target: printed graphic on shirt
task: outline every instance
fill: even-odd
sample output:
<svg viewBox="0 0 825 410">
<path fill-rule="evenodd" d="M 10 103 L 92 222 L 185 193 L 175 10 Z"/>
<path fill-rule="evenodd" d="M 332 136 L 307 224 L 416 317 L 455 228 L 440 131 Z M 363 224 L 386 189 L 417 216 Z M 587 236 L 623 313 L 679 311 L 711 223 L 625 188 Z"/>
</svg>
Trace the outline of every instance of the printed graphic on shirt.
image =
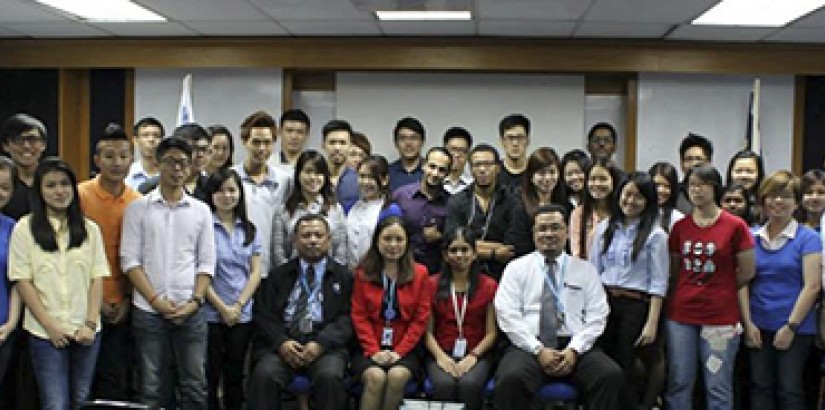
<svg viewBox="0 0 825 410">
<path fill-rule="evenodd" d="M 687 282 L 700 286 L 707 284 L 712 278 L 716 271 L 716 266 L 712 259 L 718 247 L 714 242 L 690 241 L 684 241 L 682 248 L 682 253 L 683 267 L 688 276 Z"/>
</svg>

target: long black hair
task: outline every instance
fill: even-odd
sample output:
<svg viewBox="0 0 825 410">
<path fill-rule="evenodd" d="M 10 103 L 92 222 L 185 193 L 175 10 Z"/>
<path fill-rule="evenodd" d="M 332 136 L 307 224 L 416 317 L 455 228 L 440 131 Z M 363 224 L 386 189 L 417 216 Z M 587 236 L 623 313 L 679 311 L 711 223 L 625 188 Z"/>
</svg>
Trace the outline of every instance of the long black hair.
<svg viewBox="0 0 825 410">
<path fill-rule="evenodd" d="M 447 253 L 450 244 L 457 239 L 463 239 L 475 253 L 476 251 L 475 245 L 476 236 L 471 228 L 464 226 L 460 226 L 446 232 L 442 242 L 442 255 Z M 437 299 L 446 299 L 450 297 L 450 285 L 453 279 L 453 272 L 450 264 L 446 261 L 446 257 L 443 257 L 442 266 L 436 292 Z M 469 286 L 467 290 L 467 294 L 468 300 L 471 300 L 478 285 L 478 277 L 481 267 L 476 258 L 473 262 L 468 271 L 468 280 Z"/>
<path fill-rule="evenodd" d="M 656 162 L 649 170 L 650 177 L 655 179 L 656 175 L 664 178 L 670 187 L 670 195 L 664 204 L 660 205 L 661 213 L 661 225 L 664 230 L 669 233 L 671 224 L 673 211 L 676 206 L 679 193 L 679 185 L 678 174 L 675 167 L 668 162 Z M 658 202 L 658 194 L 657 196 L 657 204 Z"/>
<path fill-rule="evenodd" d="M 560 176 L 560 183 L 562 183 L 565 189 L 564 191 L 566 203 L 569 203 L 568 208 L 572 209 L 574 205 L 572 199 L 574 196 L 579 205 L 584 195 L 584 184 L 581 190 L 577 192 L 573 191 L 567 183 L 565 176 L 565 170 L 568 163 L 575 162 L 581 170 L 583 174 L 586 174 L 586 170 L 590 168 L 592 162 L 587 154 L 583 150 L 577 149 L 566 152 L 561 160 L 561 163 L 559 168 Z"/>
<path fill-rule="evenodd" d="M 620 184 L 617 191 L 619 194 L 613 204 L 614 209 L 609 221 L 607 228 L 604 234 L 602 253 L 606 253 L 610 246 L 616 230 L 619 226 L 625 222 L 625 216 L 621 210 L 620 204 L 622 191 L 627 185 L 634 184 L 646 201 L 646 204 L 639 218 L 639 225 L 633 243 L 633 247 L 631 255 L 631 261 L 636 261 L 639 254 L 643 248 L 657 220 L 659 211 L 656 188 L 653 180 L 648 173 L 640 172 L 637 171 L 630 174 L 628 178 Z"/>
<path fill-rule="evenodd" d="M 308 150 L 302 152 L 298 158 L 294 172 L 292 191 L 285 203 L 285 207 L 289 215 L 293 215 L 298 208 L 304 201 L 302 190 L 302 184 L 300 180 L 300 175 L 303 169 L 308 166 L 312 166 L 316 172 L 323 174 L 325 180 L 320 192 L 324 201 L 322 214 L 326 215 L 331 207 L 335 205 L 335 200 L 331 182 L 330 172 L 325 157 L 317 151 L 313 150 Z"/>
<path fill-rule="evenodd" d="M 39 163 L 35 172 L 33 186 L 34 202 L 31 208 L 30 229 L 36 243 L 46 252 L 55 252 L 59 250 L 54 230 L 47 217 L 46 204 L 42 194 L 42 185 L 44 176 L 51 172 L 58 172 L 66 174 L 70 182 L 73 195 L 71 202 L 66 210 L 69 233 L 69 240 L 68 249 L 79 247 L 84 243 L 88 236 L 84 216 L 81 209 L 79 194 L 77 188 L 77 178 L 69 165 L 61 159 L 56 157 L 48 157 Z"/>
<path fill-rule="evenodd" d="M 233 216 L 241 221 L 245 236 L 243 246 L 249 246 L 253 241 L 255 237 L 256 229 L 255 225 L 250 221 L 247 215 L 245 200 L 245 195 L 241 179 L 237 172 L 228 168 L 219 168 L 209 176 L 204 186 L 205 196 L 205 201 L 213 213 L 216 211 L 213 196 L 222 186 L 227 181 L 231 179 L 235 181 L 239 191 L 239 199 L 237 204 L 233 210 Z"/>
</svg>

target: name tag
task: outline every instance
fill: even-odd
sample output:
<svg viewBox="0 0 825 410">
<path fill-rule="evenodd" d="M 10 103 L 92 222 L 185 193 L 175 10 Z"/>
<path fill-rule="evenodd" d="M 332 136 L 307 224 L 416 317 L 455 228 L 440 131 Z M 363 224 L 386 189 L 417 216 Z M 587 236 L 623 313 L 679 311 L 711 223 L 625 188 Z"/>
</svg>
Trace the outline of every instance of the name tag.
<svg viewBox="0 0 825 410">
<path fill-rule="evenodd" d="M 382 334 L 381 343 L 382 348 L 392 348 L 393 340 L 393 329 L 390 327 L 384 327 Z"/>
<path fill-rule="evenodd" d="M 467 345 L 467 340 L 464 338 L 456 338 L 452 353 L 453 358 L 458 359 L 462 359 L 466 355 Z"/>
</svg>

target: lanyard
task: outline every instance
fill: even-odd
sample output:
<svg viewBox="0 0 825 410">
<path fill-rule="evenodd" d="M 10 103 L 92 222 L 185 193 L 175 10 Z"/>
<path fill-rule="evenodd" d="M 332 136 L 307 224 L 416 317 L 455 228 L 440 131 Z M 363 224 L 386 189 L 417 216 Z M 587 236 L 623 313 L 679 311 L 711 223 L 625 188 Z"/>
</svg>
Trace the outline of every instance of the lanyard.
<svg viewBox="0 0 825 410">
<path fill-rule="evenodd" d="M 568 263 L 568 257 L 565 253 L 560 256 L 561 261 L 559 264 L 560 268 L 556 273 L 556 279 L 554 280 L 551 276 L 548 268 L 544 275 L 545 281 L 550 289 L 556 306 L 557 313 L 563 317 L 564 307 L 561 298 L 561 292 L 564 286 L 564 280 Z M 543 271 L 544 267 L 540 267 Z"/>
<path fill-rule="evenodd" d="M 463 297 L 463 301 L 460 311 L 457 302 L 457 295 L 454 284 L 452 282 L 450 286 L 451 292 L 452 306 L 454 311 L 459 334 L 459 338 L 463 338 L 463 325 L 466 314 L 468 302 L 468 297 L 467 292 L 464 292 Z"/>
<path fill-rule="evenodd" d="M 485 240 L 491 219 L 494 209 L 496 201 L 496 194 L 494 194 L 490 201 L 488 208 L 485 222 L 482 228 L 481 234 L 479 238 L 481 240 Z M 467 221 L 467 225 L 471 226 L 476 214 L 476 207 L 478 206 L 476 197 L 475 193 L 471 193 L 472 197 L 471 207 L 469 217 Z"/>
<path fill-rule="evenodd" d="M 305 270 L 301 275 L 300 282 L 303 290 L 307 295 L 307 303 L 312 303 L 313 300 L 318 300 L 318 295 L 321 288 L 322 283 L 322 279 L 318 277 L 317 273 L 316 271 L 315 278 L 315 285 L 313 290 L 309 287 L 307 275 Z"/>
<path fill-rule="evenodd" d="M 397 282 L 389 279 L 385 273 L 382 272 L 383 286 L 385 293 L 384 300 L 388 301 L 387 302 L 387 307 L 384 313 L 384 317 L 387 322 L 389 322 L 395 319 L 397 315 L 394 307 L 396 295 L 396 288 Z"/>
</svg>

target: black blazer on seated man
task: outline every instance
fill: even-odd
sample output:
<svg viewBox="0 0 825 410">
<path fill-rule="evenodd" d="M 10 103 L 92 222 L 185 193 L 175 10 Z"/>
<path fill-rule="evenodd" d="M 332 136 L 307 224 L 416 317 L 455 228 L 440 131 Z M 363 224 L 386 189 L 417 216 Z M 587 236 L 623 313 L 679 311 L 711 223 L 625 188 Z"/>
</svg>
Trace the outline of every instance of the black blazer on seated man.
<svg viewBox="0 0 825 410">
<path fill-rule="evenodd" d="M 250 351 L 250 356 L 253 363 L 266 353 L 278 353 L 280 346 L 286 341 L 295 338 L 289 335 L 289 327 L 284 321 L 284 313 L 291 293 L 299 277 L 300 265 L 298 258 L 294 258 L 288 262 L 272 270 L 257 292 L 253 307 L 253 322 L 255 329 Z M 315 325 L 314 331 L 300 343 L 316 342 L 323 348 L 324 352 L 346 348 L 353 335 L 350 313 L 350 301 L 353 284 L 353 276 L 346 267 L 337 263 L 332 258 L 327 258 L 321 293 L 323 297 L 323 322 Z"/>
</svg>

